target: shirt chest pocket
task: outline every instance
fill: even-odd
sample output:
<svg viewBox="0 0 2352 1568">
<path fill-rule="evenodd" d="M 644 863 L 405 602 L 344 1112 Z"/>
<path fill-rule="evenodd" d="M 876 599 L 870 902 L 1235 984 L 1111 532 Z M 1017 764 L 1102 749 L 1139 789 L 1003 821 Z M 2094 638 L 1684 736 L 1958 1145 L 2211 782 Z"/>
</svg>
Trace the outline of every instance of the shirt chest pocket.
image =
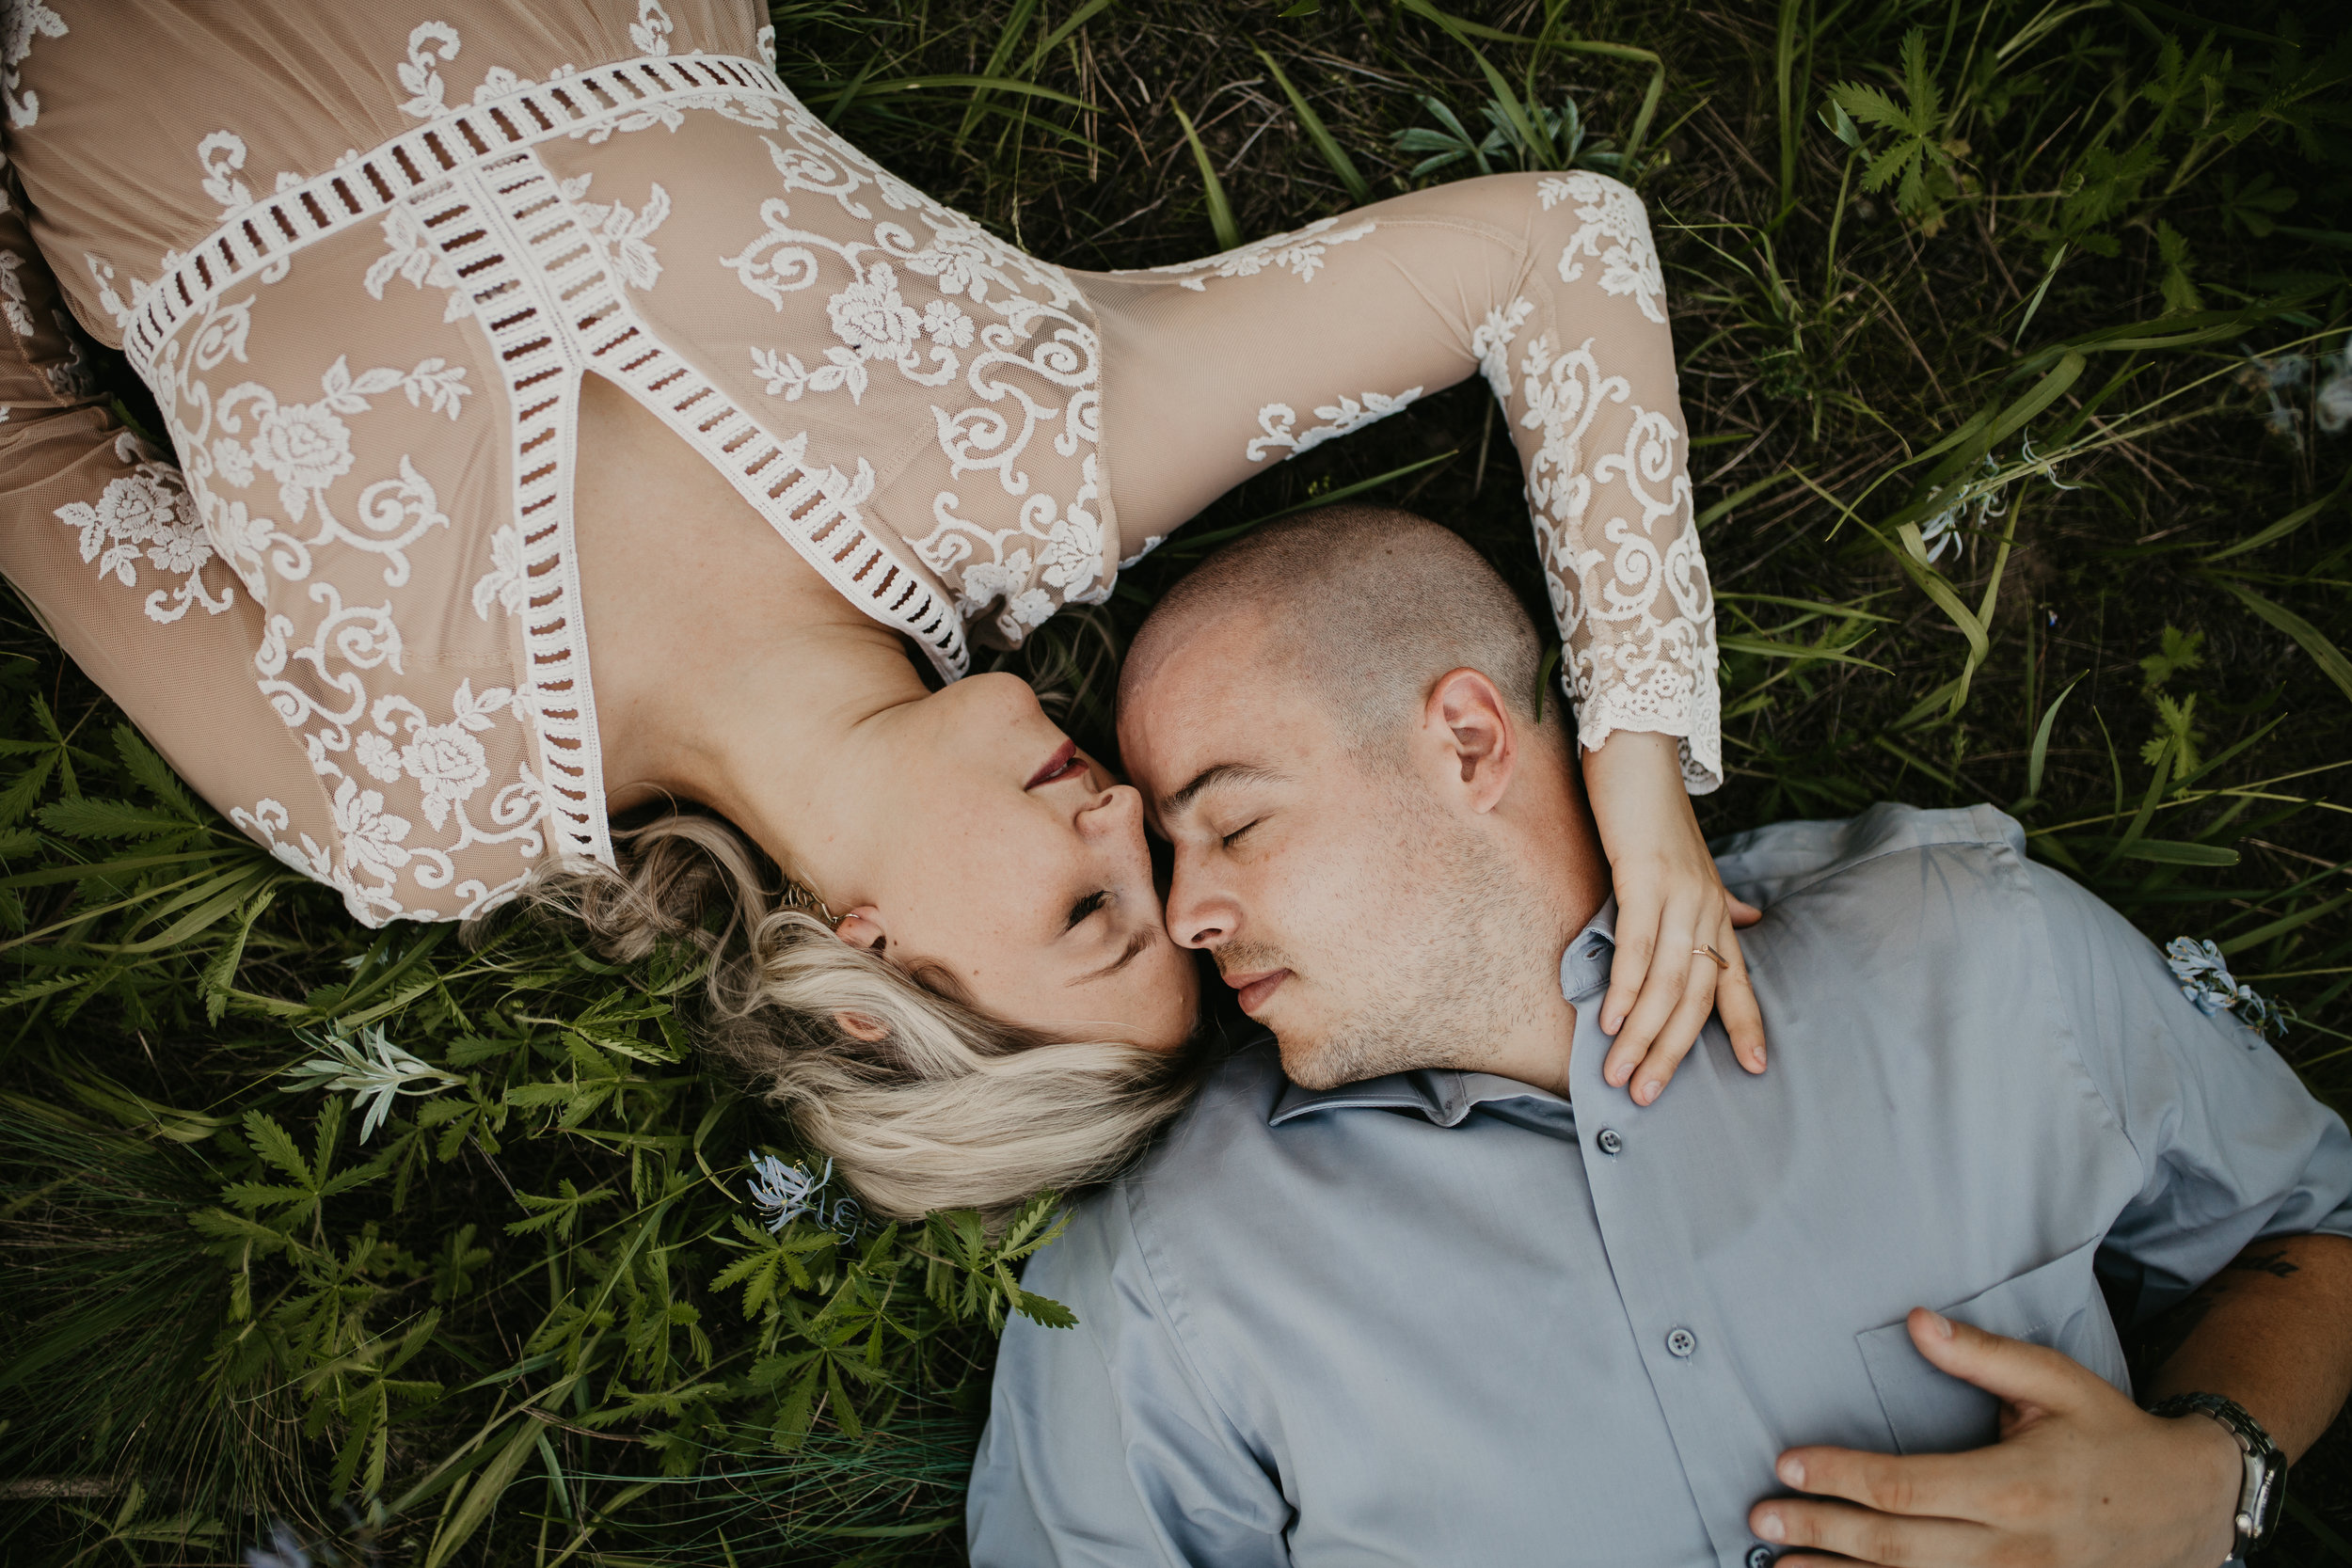
<svg viewBox="0 0 2352 1568">
<path fill-rule="evenodd" d="M 2016 1275 L 1959 1303 L 1937 1308 L 1947 1316 L 1990 1332 L 2056 1349 L 2128 1393 L 2129 1378 L 2122 1350 L 2093 1274 L 2096 1240 L 2056 1259 Z M 1996 1439 L 1998 1402 L 1993 1395 L 1934 1369 L 1913 1345 L 1904 1321 L 1859 1333 L 1858 1347 L 1899 1453 L 1954 1452 L 1987 1446 Z"/>
</svg>

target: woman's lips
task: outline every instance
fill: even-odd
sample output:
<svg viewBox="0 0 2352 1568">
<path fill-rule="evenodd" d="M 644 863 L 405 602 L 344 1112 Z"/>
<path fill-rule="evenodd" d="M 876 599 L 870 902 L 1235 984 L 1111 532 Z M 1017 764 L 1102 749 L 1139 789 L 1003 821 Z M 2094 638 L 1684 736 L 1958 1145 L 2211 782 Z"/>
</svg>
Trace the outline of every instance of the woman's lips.
<svg viewBox="0 0 2352 1568">
<path fill-rule="evenodd" d="M 1288 969 L 1251 974 L 1225 975 L 1226 982 L 1236 989 L 1238 1005 L 1245 1013 L 1254 1018 L 1260 1009 L 1292 974 Z"/>
<path fill-rule="evenodd" d="M 1075 741 L 1066 739 L 1045 765 L 1028 782 L 1024 789 L 1033 789 L 1055 781 L 1081 766 L 1077 759 Z"/>
</svg>

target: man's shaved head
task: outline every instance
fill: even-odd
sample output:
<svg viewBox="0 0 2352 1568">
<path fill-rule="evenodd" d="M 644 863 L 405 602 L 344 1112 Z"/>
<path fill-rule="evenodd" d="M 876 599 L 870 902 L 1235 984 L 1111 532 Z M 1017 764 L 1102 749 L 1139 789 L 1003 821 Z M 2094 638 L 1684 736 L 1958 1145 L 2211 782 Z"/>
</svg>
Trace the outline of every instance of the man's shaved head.
<svg viewBox="0 0 2352 1568">
<path fill-rule="evenodd" d="M 1438 678 L 1454 669 L 1474 668 L 1490 679 L 1534 730 L 1543 646 L 1523 607 L 1492 567 L 1457 535 L 1424 517 L 1390 508 L 1343 504 L 1263 526 L 1213 555 L 1163 596 L 1129 650 L 1120 688 L 1123 706 L 1178 647 L 1223 628 L 1263 637 L 1265 656 L 1288 667 L 1331 703 L 1341 735 L 1355 752 L 1373 750 L 1420 719 L 1423 700 Z M 1542 731 L 1565 745 L 1564 705 L 1556 694 L 1542 702 Z"/>
<path fill-rule="evenodd" d="M 1138 635 L 1122 673 L 1119 721 L 1122 756 L 1171 852 L 1166 927 L 1178 943 L 1210 952 L 1244 1012 L 1275 1031 L 1293 1081 L 1317 1088 L 1413 1066 L 1490 1067 L 1532 1039 L 1551 1041 L 1560 1021 L 1557 952 L 1607 892 L 1607 869 L 1579 792 L 1563 703 L 1549 700 L 1534 721 L 1542 645 L 1524 610 L 1494 571 L 1461 539 L 1430 521 L 1396 511 L 1337 507 L 1265 527 L 1213 557 L 1166 596 Z"/>
</svg>

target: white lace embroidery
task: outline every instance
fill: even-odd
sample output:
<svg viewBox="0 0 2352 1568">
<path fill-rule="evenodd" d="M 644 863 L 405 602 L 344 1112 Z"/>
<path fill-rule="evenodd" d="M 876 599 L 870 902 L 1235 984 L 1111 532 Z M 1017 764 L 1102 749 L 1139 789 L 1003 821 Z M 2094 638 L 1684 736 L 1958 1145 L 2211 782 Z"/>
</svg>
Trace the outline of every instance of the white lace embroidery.
<svg viewBox="0 0 2352 1568">
<path fill-rule="evenodd" d="M 592 239 L 612 267 L 633 288 L 652 289 L 662 268 L 647 237 L 660 227 L 671 212 L 670 197 L 660 183 L 653 183 L 641 213 L 620 203 L 591 203 L 580 200 L 593 176 L 584 175 L 562 184 L 564 198 L 573 202 Z"/>
<path fill-rule="evenodd" d="M 1023 457 L 1048 432 L 1061 455 L 1075 455 L 1100 439 L 1099 342 L 1068 276 L 1010 247 L 967 218 L 931 200 L 842 145 L 797 103 L 786 103 L 783 120 L 791 144 L 763 137 L 787 194 L 760 203 L 761 233 L 722 262 L 752 293 L 781 311 L 788 295 L 817 286 L 831 255 L 847 275 L 828 295 L 827 316 L 837 341 L 813 368 L 792 351 L 753 347 L 752 363 L 770 395 L 791 400 L 842 391 L 858 403 L 876 367 L 887 366 L 916 385 L 945 388 L 959 381 L 972 396 L 960 409 L 934 404 L 935 432 L 953 476 L 993 472 L 1003 494 L 1022 498 L 1018 527 L 992 530 L 960 515 L 961 496 L 944 489 L 932 498 L 933 530 L 914 545 L 924 562 L 957 589 L 959 614 L 973 621 L 1002 602 L 991 624 L 1000 638 L 1015 645 L 1060 602 L 1106 594 L 1101 502 L 1089 451 L 1078 494 L 1066 501 L 1036 491 Z M 872 241 L 837 239 L 794 224 L 791 202 L 797 194 L 834 201 L 850 217 L 872 225 Z M 939 293 L 918 310 L 900 291 L 900 272 L 929 280 Z M 877 216 L 868 196 L 890 213 L 916 219 L 930 231 L 926 239 L 895 216 Z"/>
<path fill-rule="evenodd" d="M 669 54 L 669 36 L 675 28 L 660 0 L 639 0 L 638 19 L 629 28 L 630 43 L 641 55 L 659 57 Z"/>
<path fill-rule="evenodd" d="M 433 119 L 447 112 L 444 82 L 435 62 L 436 54 L 441 62 L 454 61 L 462 47 L 457 30 L 445 22 L 430 21 L 419 24 L 409 35 L 407 59 L 396 68 L 400 87 L 411 96 L 400 105 L 404 112 L 418 119 Z"/>
<path fill-rule="evenodd" d="M 492 569 L 476 581 L 470 597 L 478 617 L 487 622 L 493 604 L 511 615 L 520 612 L 527 599 L 529 581 L 523 539 L 519 526 L 510 523 L 498 528 L 491 536 Z"/>
<path fill-rule="evenodd" d="M 1534 309 L 1533 302 L 1521 296 L 1511 301 L 1508 306 L 1490 309 L 1485 322 L 1472 333 L 1471 351 L 1478 360 L 1484 375 L 1499 403 L 1508 405 L 1514 392 L 1507 349 Z"/>
<path fill-rule="evenodd" d="M 141 561 L 165 576 L 183 578 L 174 590 L 157 589 L 146 596 L 144 612 L 155 622 L 170 624 L 199 603 L 215 615 L 230 608 L 231 595 L 213 596 L 201 580 L 201 571 L 214 556 L 195 512 L 179 468 L 150 452 L 127 431 L 116 438 L 117 459 L 132 465 L 130 472 L 110 480 L 96 503 L 75 501 L 55 511 L 58 521 L 78 531 L 80 554 L 85 562 L 96 562 L 100 578 L 112 577 L 127 588 L 137 589 Z"/>
<path fill-rule="evenodd" d="M 1527 496 L 1554 612 L 1567 651 L 1563 679 L 1577 702 L 1580 739 L 1596 749 L 1616 729 L 1663 731 L 1686 736 L 1685 780 L 1710 789 L 1720 778 L 1710 599 L 1690 512 L 1690 484 L 1674 459 L 1680 433 L 1668 414 L 1629 404 L 1630 385 L 1601 371 L 1589 339 L 1574 350 L 1554 355 L 1546 334 L 1530 341 L 1521 362 L 1522 426 L 1541 431 L 1538 449 L 1527 467 Z M 1584 442 L 1599 411 L 1607 404 L 1629 405 L 1633 418 L 1620 449 L 1585 462 Z M 1614 515 L 1593 527 L 1592 505 L 1597 487 L 1619 484 L 1641 516 Z"/>
<path fill-rule="evenodd" d="M 1571 236 L 1559 260 L 1559 276 L 1564 282 L 1574 282 L 1584 275 L 1579 256 L 1589 256 L 1600 264 L 1599 287 L 1611 296 L 1631 295 L 1646 318 L 1659 325 L 1666 323 L 1662 272 L 1641 200 L 1619 182 L 1585 171 L 1574 171 L 1564 177 L 1544 179 L 1537 193 L 1546 212 L 1561 201 L 1577 201 L 1576 214 L 1583 225 Z"/>
<path fill-rule="evenodd" d="M 1179 276 L 1183 288 L 1204 293 L 1208 277 L 1225 278 L 1253 276 L 1271 267 L 1286 268 L 1304 281 L 1310 281 L 1325 262 L 1329 246 L 1361 239 L 1375 230 L 1375 223 L 1366 219 L 1345 230 L 1337 230 L 1341 216 L 1322 218 L 1297 230 L 1270 236 L 1200 261 L 1151 268 L 1152 273 Z"/>
<path fill-rule="evenodd" d="M 778 60 L 776 30 L 772 24 L 764 23 L 755 30 L 755 42 L 756 56 L 766 63 L 771 72 L 777 69 Z"/>
<path fill-rule="evenodd" d="M 1313 414 L 1327 422 L 1299 433 L 1294 429 L 1297 416 L 1292 406 L 1279 403 L 1266 405 L 1258 412 L 1262 435 L 1248 441 L 1245 453 L 1250 462 L 1262 461 L 1268 451 L 1279 449 L 1300 454 L 1328 440 L 1401 411 L 1422 395 L 1423 388 L 1416 386 L 1392 396 L 1368 390 L 1361 401 L 1343 396 L 1336 404 L 1316 407 Z"/>
<path fill-rule="evenodd" d="M 40 106 L 38 95 L 21 87 L 21 66 L 30 54 L 36 37 L 61 38 L 69 32 L 63 18 L 41 0 L 8 0 L 0 6 L 0 102 L 5 102 L 10 126 L 21 130 L 36 123 Z"/>
<path fill-rule="evenodd" d="M 26 260 L 24 256 L 11 250 L 0 250 L 0 317 L 16 335 L 28 338 L 35 334 L 36 328 L 24 286 L 17 272 Z"/>
<path fill-rule="evenodd" d="M 388 211 L 381 221 L 388 249 L 368 268 L 361 282 L 371 295 L 381 301 L 386 287 L 396 277 L 419 288 L 439 288 L 450 291 L 443 316 L 444 323 L 461 320 L 473 312 L 473 299 L 449 261 L 432 242 L 412 208 L 402 204 Z"/>
<path fill-rule="evenodd" d="M 322 376 L 322 398 L 313 403 L 282 404 L 270 388 L 252 381 L 239 383 L 215 401 L 199 382 L 207 426 L 221 433 L 207 443 L 196 437 L 183 442 L 182 451 L 204 455 L 199 485 L 215 477 L 234 489 L 250 487 L 261 473 L 278 482 L 278 501 L 292 522 L 316 514 L 316 531 L 301 540 L 240 509 L 229 518 L 209 506 L 207 522 L 223 555 L 259 594 L 261 541 L 277 547 L 272 563 L 281 577 L 307 578 L 312 550 L 332 541 L 383 556 L 386 585 L 405 586 L 412 570 L 405 549 L 432 529 L 449 527 L 450 518 L 437 508 L 434 487 L 404 454 L 397 477 L 377 480 L 361 489 L 358 518 L 367 531 L 356 531 L 333 514 L 326 492 L 354 467 L 352 437 L 344 417 L 366 413 L 372 397 L 400 389 L 414 405 L 457 417 L 466 393 L 465 371 L 436 356 L 405 372 L 379 366 L 354 376 L 342 356 Z M 251 437 L 244 436 L 246 417 L 254 420 Z"/>
<path fill-rule="evenodd" d="M 52 310 L 53 320 L 71 355 L 63 361 L 53 360 L 42 365 L 43 376 L 54 395 L 64 402 L 83 401 L 95 397 L 101 388 L 97 370 L 87 354 L 80 331 L 67 313 L 61 309 Z"/>
<path fill-rule="evenodd" d="M 208 134 L 199 144 L 197 158 L 206 174 L 201 185 L 207 197 L 220 205 L 225 217 L 251 204 L 253 193 L 238 176 L 247 160 L 248 150 L 244 138 L 225 129 Z"/>
</svg>

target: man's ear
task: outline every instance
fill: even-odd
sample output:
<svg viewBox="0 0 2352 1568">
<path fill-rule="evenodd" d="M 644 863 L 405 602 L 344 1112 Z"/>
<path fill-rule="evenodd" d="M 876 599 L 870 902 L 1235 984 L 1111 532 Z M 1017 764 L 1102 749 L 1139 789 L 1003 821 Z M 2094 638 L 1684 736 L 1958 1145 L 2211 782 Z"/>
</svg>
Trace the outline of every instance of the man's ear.
<svg viewBox="0 0 2352 1568">
<path fill-rule="evenodd" d="M 1463 667 L 1450 672 L 1438 680 L 1425 704 L 1423 729 L 1445 762 L 1445 782 L 1472 812 L 1483 814 L 1494 810 L 1507 790 L 1518 757 L 1518 736 L 1504 698 L 1490 679 L 1477 669 Z"/>
</svg>

